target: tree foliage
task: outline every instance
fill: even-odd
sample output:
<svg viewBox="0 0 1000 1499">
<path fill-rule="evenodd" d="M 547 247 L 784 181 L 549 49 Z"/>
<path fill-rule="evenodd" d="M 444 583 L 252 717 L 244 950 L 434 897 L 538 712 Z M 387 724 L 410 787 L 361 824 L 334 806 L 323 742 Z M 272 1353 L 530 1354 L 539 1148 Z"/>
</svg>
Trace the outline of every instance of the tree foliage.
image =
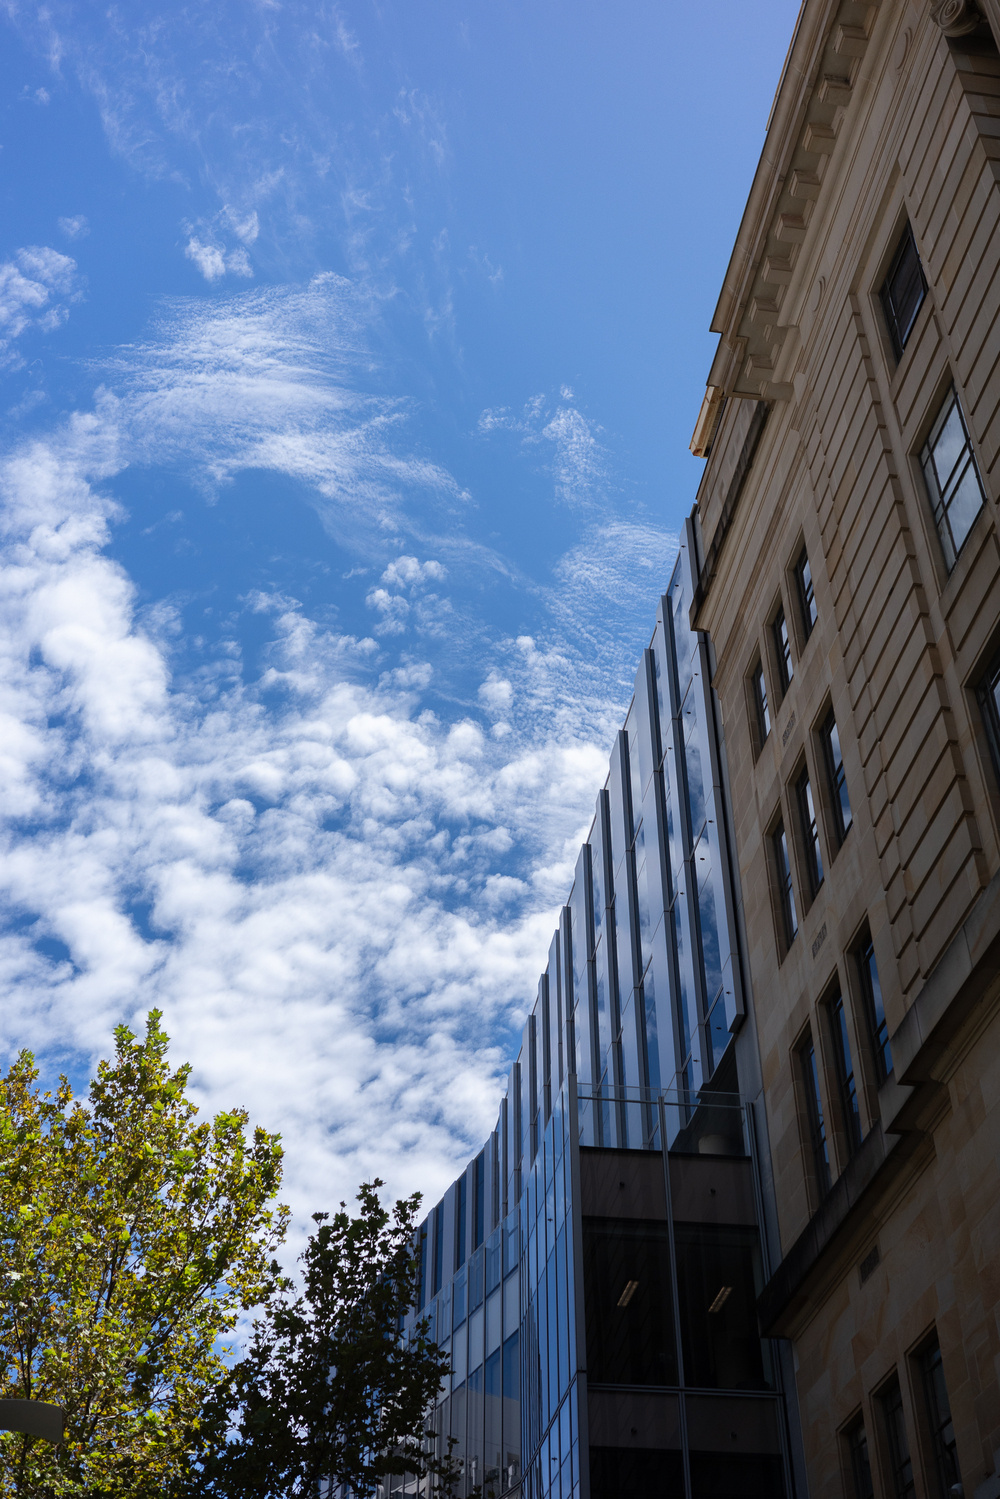
<svg viewBox="0 0 1000 1499">
<path fill-rule="evenodd" d="M 435 1493 L 449 1493 L 458 1473 L 450 1454 L 431 1451 L 423 1437 L 425 1416 L 451 1363 L 430 1340 L 427 1321 L 421 1321 L 407 1341 L 398 1335 L 402 1318 L 416 1303 L 420 1263 L 413 1246 L 419 1195 L 396 1202 L 391 1212 L 381 1205 L 378 1193 L 383 1183 L 377 1179 L 359 1189 L 360 1213 L 351 1217 L 343 1203 L 335 1216 L 313 1215 L 317 1226 L 304 1252 L 301 1295 L 288 1280 L 257 1324 L 246 1357 L 235 1367 L 227 1391 L 220 1391 L 219 1429 L 228 1424 L 234 1436 L 209 1460 L 198 1493 L 225 1499 L 287 1499 L 319 1493 L 324 1479 L 334 1494 L 342 1483 L 361 1499 L 374 1493 L 378 1480 L 387 1473 L 430 1474 Z"/>
<path fill-rule="evenodd" d="M 232 1111 L 198 1123 L 196 1106 L 185 1095 L 190 1069 L 170 1070 L 159 1012 L 151 1012 L 142 1041 L 124 1026 L 117 1028 L 114 1062 L 102 1062 L 85 1101 L 75 1100 L 65 1077 L 54 1094 L 40 1092 L 33 1057 L 23 1052 L 0 1081 L 0 1276 L 0 1396 L 51 1401 L 66 1410 L 66 1439 L 60 1447 L 15 1434 L 0 1435 L 0 1497 L 34 1499 L 87 1495 L 89 1499 L 159 1499 L 182 1478 L 208 1438 L 202 1417 L 207 1400 L 228 1373 L 219 1337 L 234 1327 L 240 1312 L 264 1301 L 275 1284 L 274 1250 L 283 1236 L 288 1210 L 270 1207 L 281 1179 L 279 1139 L 258 1129 L 248 1141 L 246 1112 Z"/>
</svg>

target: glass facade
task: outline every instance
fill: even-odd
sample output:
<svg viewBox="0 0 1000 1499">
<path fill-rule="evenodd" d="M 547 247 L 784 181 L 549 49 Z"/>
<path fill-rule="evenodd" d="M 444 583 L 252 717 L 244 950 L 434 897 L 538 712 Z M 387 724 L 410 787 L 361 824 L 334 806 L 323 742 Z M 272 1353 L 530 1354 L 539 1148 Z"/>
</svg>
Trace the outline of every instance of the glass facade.
<svg viewBox="0 0 1000 1499">
<path fill-rule="evenodd" d="M 683 1496 L 787 1494 L 783 1400 L 757 1326 L 756 1297 L 763 1283 L 755 1203 L 758 1197 L 732 1042 L 745 1016 L 708 644 L 687 624 L 693 589 L 689 547 L 684 546 L 659 609 L 653 639 L 640 660 L 632 699 L 556 931 L 490 1140 L 426 1219 L 433 1293 L 425 1309 L 453 1364 L 428 1434 L 463 1460 L 460 1499 L 478 1485 L 493 1499 L 600 1499 L 626 1491 Z M 441 1284 L 437 1244 L 454 1242 L 454 1273 Z M 417 1492 L 417 1481 L 393 1480 L 393 1492 Z"/>
</svg>

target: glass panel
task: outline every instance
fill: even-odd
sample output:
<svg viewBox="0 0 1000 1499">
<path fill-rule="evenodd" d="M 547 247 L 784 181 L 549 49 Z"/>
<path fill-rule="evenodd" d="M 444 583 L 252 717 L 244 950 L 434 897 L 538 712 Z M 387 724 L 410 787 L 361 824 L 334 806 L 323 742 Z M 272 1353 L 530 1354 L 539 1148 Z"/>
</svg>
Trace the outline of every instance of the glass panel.
<svg viewBox="0 0 1000 1499">
<path fill-rule="evenodd" d="M 804 635 L 807 640 L 817 622 L 818 614 L 814 593 L 810 562 L 804 549 L 798 561 L 796 571 Z"/>
<path fill-rule="evenodd" d="M 770 731 L 770 718 L 766 682 L 762 665 L 759 661 L 752 677 L 759 746 L 762 746 Z"/>
<path fill-rule="evenodd" d="M 857 951 L 857 958 L 868 1021 L 870 1037 L 879 1085 L 885 1081 L 893 1065 L 881 990 L 872 941 L 869 936 Z"/>
<path fill-rule="evenodd" d="M 852 1153 L 860 1146 L 862 1136 L 859 1106 L 847 1026 L 847 1016 L 840 992 L 828 1003 L 844 1125 L 849 1147 Z"/>
<path fill-rule="evenodd" d="M 800 1048 L 799 1055 L 806 1097 L 807 1117 L 814 1168 L 820 1193 L 829 1191 L 831 1180 L 828 1146 L 819 1085 L 816 1057 L 812 1040 Z"/>
<path fill-rule="evenodd" d="M 853 1484 L 853 1492 L 852 1499 L 874 1499 L 874 1492 L 869 1453 L 867 1436 L 863 1422 L 858 1420 L 845 1435 L 851 1477 Z"/>
<path fill-rule="evenodd" d="M 838 842 L 842 842 L 852 822 L 852 813 L 847 788 L 838 728 L 832 710 L 824 722 L 822 731 L 823 747 L 830 787 L 830 796 L 837 832 Z"/>
<path fill-rule="evenodd" d="M 790 946 L 797 933 L 798 925 L 788 846 L 783 824 L 779 823 L 772 837 L 779 884 L 779 895 L 785 932 L 786 943 Z"/>
<path fill-rule="evenodd" d="M 668 1225 L 647 1220 L 583 1219 L 585 1300 L 587 1324 L 587 1365 L 590 1381 L 600 1384 L 663 1385 L 677 1384 L 677 1373 L 672 1312 Z"/>
<path fill-rule="evenodd" d="M 491 1493 L 499 1493 L 501 1488 L 502 1446 L 502 1374 L 501 1353 L 498 1348 L 487 1361 L 485 1367 L 485 1421 L 483 1482 L 484 1486 L 484 1499 Z"/>
<path fill-rule="evenodd" d="M 926 283 L 911 228 L 907 224 L 880 292 L 880 296 L 890 337 L 897 360 L 901 357 L 926 293 Z"/>
<path fill-rule="evenodd" d="M 934 1455 L 936 1484 L 938 1499 L 946 1499 L 953 1487 L 961 1482 L 958 1466 L 955 1436 L 939 1344 L 936 1339 L 924 1349 L 919 1358 L 922 1375 L 931 1449 Z"/>
<path fill-rule="evenodd" d="M 697 1387 L 738 1390 L 766 1388 L 755 1300 L 759 1286 L 757 1238 L 753 1229 L 678 1223 L 675 1228 L 679 1298 L 686 1383 Z"/>
<path fill-rule="evenodd" d="M 921 455 L 921 462 L 947 566 L 951 568 L 984 502 L 984 494 L 963 414 L 953 387 L 948 394 Z"/>
<path fill-rule="evenodd" d="M 915 1492 L 914 1477 L 900 1389 L 898 1380 L 894 1379 L 890 1385 L 880 1397 L 880 1403 L 886 1438 L 889 1467 L 890 1491 L 895 1499 L 911 1499 Z"/>
<path fill-rule="evenodd" d="M 772 624 L 782 694 L 788 691 L 794 672 L 788 628 L 783 608 L 780 608 Z"/>
<path fill-rule="evenodd" d="M 814 801 L 807 770 L 799 778 L 796 788 L 802 831 L 803 844 L 806 854 L 810 885 L 814 896 L 817 892 L 824 878 L 823 864 Z"/>
</svg>

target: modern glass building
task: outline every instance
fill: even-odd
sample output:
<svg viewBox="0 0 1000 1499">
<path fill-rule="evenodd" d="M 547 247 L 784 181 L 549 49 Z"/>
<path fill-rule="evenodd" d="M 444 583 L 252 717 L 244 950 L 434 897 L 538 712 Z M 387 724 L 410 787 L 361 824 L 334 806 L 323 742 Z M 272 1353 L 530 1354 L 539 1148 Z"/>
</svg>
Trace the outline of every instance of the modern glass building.
<svg viewBox="0 0 1000 1499">
<path fill-rule="evenodd" d="M 792 1385 L 777 1348 L 759 1337 L 755 1299 L 768 1273 L 769 1184 L 752 1013 L 740 941 L 741 911 L 730 854 L 723 748 L 711 689 L 707 638 L 689 629 L 692 569 L 689 529 L 636 676 L 634 696 L 611 756 L 610 767 L 509 1077 L 494 1133 L 423 1223 L 421 1308 L 436 1338 L 451 1354 L 453 1373 L 433 1418 L 433 1441 L 453 1440 L 464 1467 L 461 1492 L 532 1499 L 606 1499 L 639 1495 L 702 1499 L 792 1496 L 797 1462 L 784 1390 Z"/>
</svg>

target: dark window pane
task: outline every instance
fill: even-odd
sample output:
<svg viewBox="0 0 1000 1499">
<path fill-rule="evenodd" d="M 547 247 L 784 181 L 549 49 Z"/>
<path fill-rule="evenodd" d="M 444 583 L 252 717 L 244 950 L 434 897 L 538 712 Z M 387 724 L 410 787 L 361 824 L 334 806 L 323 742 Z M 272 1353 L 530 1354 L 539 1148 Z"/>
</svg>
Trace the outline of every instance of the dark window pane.
<svg viewBox="0 0 1000 1499">
<path fill-rule="evenodd" d="M 824 878 L 823 865 L 814 800 L 809 779 L 808 772 L 804 770 L 796 785 L 796 790 L 811 893 L 815 896 Z"/>
<path fill-rule="evenodd" d="M 901 356 L 926 293 L 926 284 L 912 232 L 907 224 L 881 289 L 880 296 L 888 329 L 897 361 Z"/>
<path fill-rule="evenodd" d="M 677 1223 L 675 1233 L 686 1384 L 708 1389 L 766 1389 L 756 1308 L 758 1243 L 755 1230 Z"/>
<path fill-rule="evenodd" d="M 680 1450 L 660 1450 L 632 1446 L 623 1448 L 590 1447 L 590 1499 L 621 1499 L 622 1495 L 641 1496 L 645 1499 L 683 1499 L 684 1491 L 683 1465 Z"/>
<path fill-rule="evenodd" d="M 859 1147 L 862 1138 L 859 1105 L 849 1040 L 846 1013 L 841 995 L 837 993 L 829 1003 L 829 1012 L 844 1127 L 850 1149 L 852 1153 Z"/>
<path fill-rule="evenodd" d="M 898 1380 L 894 1379 L 879 1398 L 886 1439 L 886 1444 L 889 1466 L 890 1491 L 895 1499 L 911 1499 L 915 1492 L 912 1462 L 910 1456 L 901 1394 Z"/>
<path fill-rule="evenodd" d="M 869 935 L 861 945 L 856 954 L 877 1078 L 880 1085 L 885 1081 L 893 1065 L 881 990 L 872 941 Z"/>
<path fill-rule="evenodd" d="M 853 820 L 847 788 L 838 728 L 832 710 L 824 722 L 821 732 L 824 758 L 829 784 L 830 800 L 839 843 L 843 840 Z"/>
<path fill-rule="evenodd" d="M 692 1450 L 690 1457 L 692 1492 L 693 1499 L 781 1499 L 785 1492 L 782 1463 L 780 1456 L 757 1453 L 741 1453 L 711 1452 Z"/>
<path fill-rule="evenodd" d="M 818 1185 L 822 1194 L 829 1190 L 831 1178 L 827 1137 L 820 1093 L 815 1048 L 810 1039 L 799 1050 L 799 1059 L 804 1085 L 811 1151 Z"/>
<path fill-rule="evenodd" d="M 919 1359 L 922 1375 L 931 1449 L 934 1456 L 937 1499 L 946 1499 L 953 1485 L 960 1483 L 954 1430 L 939 1345 L 936 1339 L 922 1351 Z"/>
<path fill-rule="evenodd" d="M 862 1420 L 857 1420 L 845 1435 L 851 1477 L 853 1485 L 852 1499 L 874 1499 L 874 1492 L 866 1430 Z"/>
<path fill-rule="evenodd" d="M 584 1274 L 586 1290 L 588 1375 L 592 1382 L 600 1384 L 670 1385 L 677 1383 L 677 1374 L 672 1309 L 668 1233 L 666 1224 L 646 1220 L 584 1219 Z"/>
</svg>

